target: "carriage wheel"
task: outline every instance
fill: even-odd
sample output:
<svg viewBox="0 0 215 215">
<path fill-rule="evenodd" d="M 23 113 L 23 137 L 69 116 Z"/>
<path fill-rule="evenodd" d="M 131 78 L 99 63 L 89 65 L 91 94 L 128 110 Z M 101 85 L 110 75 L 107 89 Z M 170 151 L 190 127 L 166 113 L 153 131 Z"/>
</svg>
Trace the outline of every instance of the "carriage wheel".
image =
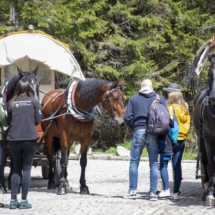
<svg viewBox="0 0 215 215">
<path fill-rule="evenodd" d="M 56 186 L 59 186 L 60 184 L 60 179 L 61 173 L 62 169 L 61 171 L 60 159 L 55 159 L 54 162 L 54 177 Z M 61 152 L 60 150 L 56 152 L 56 155 L 57 157 L 61 157 Z"/>
<path fill-rule="evenodd" d="M 42 175 L 43 179 L 48 179 L 49 171 L 49 167 L 47 166 L 43 166 L 41 167 Z"/>
</svg>

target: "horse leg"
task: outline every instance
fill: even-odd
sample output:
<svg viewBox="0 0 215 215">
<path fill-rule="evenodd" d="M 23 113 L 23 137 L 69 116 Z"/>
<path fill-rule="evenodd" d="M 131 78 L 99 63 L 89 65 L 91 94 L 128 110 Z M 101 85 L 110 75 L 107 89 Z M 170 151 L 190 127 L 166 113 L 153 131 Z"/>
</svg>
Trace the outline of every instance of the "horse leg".
<svg viewBox="0 0 215 215">
<path fill-rule="evenodd" d="M 203 182 L 204 186 L 204 190 L 202 196 L 202 201 L 206 201 L 206 198 L 208 194 L 209 180 L 207 169 L 208 162 L 207 155 L 204 143 L 204 140 L 201 135 L 198 140 L 199 148 L 199 149 L 201 156 L 200 163 L 202 164 L 204 172 L 204 178 Z"/>
<path fill-rule="evenodd" d="M 80 185 L 81 185 L 80 188 L 80 194 L 89 194 L 89 190 L 87 185 L 86 184 L 85 175 L 85 171 L 87 164 L 87 155 L 88 147 L 89 147 L 92 136 L 92 134 L 91 134 L 89 135 L 88 136 L 84 138 L 86 139 L 81 143 L 81 157 L 80 162 L 81 168 Z"/>
<path fill-rule="evenodd" d="M 213 205 L 214 197 L 213 198 L 214 188 L 214 184 L 215 180 L 214 173 L 215 168 L 214 159 L 214 150 L 213 146 L 209 140 L 205 138 L 205 147 L 207 155 L 208 162 L 207 167 L 207 171 L 209 179 L 208 188 L 208 193 L 206 199 L 206 205 L 209 206 Z"/>
<path fill-rule="evenodd" d="M 62 132 L 61 133 L 60 143 L 61 147 L 61 158 L 60 162 L 61 166 L 61 171 L 60 181 L 60 185 L 59 185 L 57 194 L 59 195 L 63 195 L 67 194 L 67 173 L 68 157 L 68 139 L 65 131 L 64 131 Z"/>
<path fill-rule="evenodd" d="M 11 190 L 11 180 L 13 168 L 13 162 L 12 164 L 11 154 L 10 156 L 10 171 L 8 177 L 8 189 Z"/>
<path fill-rule="evenodd" d="M 68 190 L 71 190 L 71 187 L 70 186 L 67 178 L 68 174 L 67 167 L 66 170 L 65 174 L 66 180 L 66 186 Z M 68 158 L 70 153 L 71 145 L 72 147 L 73 142 L 71 143 L 70 141 L 69 143 L 68 151 L 67 158 Z"/>
<path fill-rule="evenodd" d="M 49 177 L 48 184 L 47 188 L 50 189 L 56 189 L 56 185 L 54 180 L 53 163 L 53 136 L 48 133 L 47 132 L 45 139 L 45 146 L 44 144 L 45 149 L 49 164 L 49 172 L 48 179 Z"/>
</svg>

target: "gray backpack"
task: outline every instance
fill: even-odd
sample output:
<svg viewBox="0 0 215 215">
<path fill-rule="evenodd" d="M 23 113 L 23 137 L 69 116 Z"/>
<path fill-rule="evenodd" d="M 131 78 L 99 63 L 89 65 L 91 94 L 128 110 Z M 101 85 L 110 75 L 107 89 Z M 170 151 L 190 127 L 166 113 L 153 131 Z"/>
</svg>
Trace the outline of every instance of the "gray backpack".
<svg viewBox="0 0 215 215">
<path fill-rule="evenodd" d="M 157 93 L 156 98 L 152 103 L 149 110 L 147 126 L 147 133 L 157 135 L 166 135 L 169 129 L 169 124 L 170 116 L 168 110 L 160 101 L 160 97 Z"/>
</svg>

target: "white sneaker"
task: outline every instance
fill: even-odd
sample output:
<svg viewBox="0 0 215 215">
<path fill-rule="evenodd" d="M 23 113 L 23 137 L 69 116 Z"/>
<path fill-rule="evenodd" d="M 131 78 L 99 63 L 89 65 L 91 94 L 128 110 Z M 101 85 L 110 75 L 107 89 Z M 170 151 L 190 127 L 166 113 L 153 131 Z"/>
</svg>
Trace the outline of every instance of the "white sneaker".
<svg viewBox="0 0 215 215">
<path fill-rule="evenodd" d="M 164 190 L 159 193 L 158 197 L 162 198 L 163 197 L 170 197 L 171 196 L 170 191 L 170 189 L 166 190 Z"/>
<path fill-rule="evenodd" d="M 172 193 L 171 196 L 172 199 L 174 200 L 178 200 L 178 193 Z"/>
<path fill-rule="evenodd" d="M 129 190 L 127 194 L 125 194 L 123 198 L 128 199 L 136 199 L 136 190 Z"/>
<path fill-rule="evenodd" d="M 150 201 L 157 201 L 157 195 L 154 193 L 150 192 Z"/>
</svg>

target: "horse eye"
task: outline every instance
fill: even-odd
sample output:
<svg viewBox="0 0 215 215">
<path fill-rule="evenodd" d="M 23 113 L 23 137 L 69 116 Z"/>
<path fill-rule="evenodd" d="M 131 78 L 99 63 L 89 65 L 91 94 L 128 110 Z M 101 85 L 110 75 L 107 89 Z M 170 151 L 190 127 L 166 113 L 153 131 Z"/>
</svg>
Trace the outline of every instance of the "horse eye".
<svg viewBox="0 0 215 215">
<path fill-rule="evenodd" d="M 118 101 L 118 98 L 116 97 L 112 98 L 115 100 L 113 101 Z"/>
</svg>

